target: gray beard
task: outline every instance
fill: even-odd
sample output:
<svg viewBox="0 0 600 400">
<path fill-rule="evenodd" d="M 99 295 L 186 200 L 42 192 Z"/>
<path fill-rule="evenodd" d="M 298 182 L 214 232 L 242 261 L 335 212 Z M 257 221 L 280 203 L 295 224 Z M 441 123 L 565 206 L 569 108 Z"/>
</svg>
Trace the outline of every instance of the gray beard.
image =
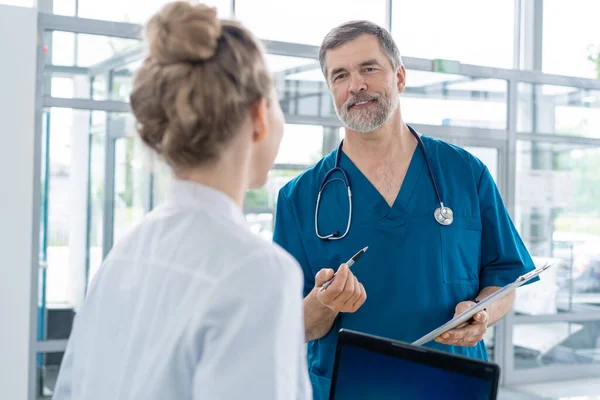
<svg viewBox="0 0 600 400">
<path fill-rule="evenodd" d="M 336 113 L 338 117 L 344 124 L 347 128 L 360 133 L 367 133 L 376 129 L 386 123 L 390 116 L 394 106 L 397 106 L 398 101 L 396 96 L 396 101 L 382 96 L 378 96 L 376 105 L 365 109 L 349 109 L 346 102 L 339 110 L 336 106 Z"/>
</svg>

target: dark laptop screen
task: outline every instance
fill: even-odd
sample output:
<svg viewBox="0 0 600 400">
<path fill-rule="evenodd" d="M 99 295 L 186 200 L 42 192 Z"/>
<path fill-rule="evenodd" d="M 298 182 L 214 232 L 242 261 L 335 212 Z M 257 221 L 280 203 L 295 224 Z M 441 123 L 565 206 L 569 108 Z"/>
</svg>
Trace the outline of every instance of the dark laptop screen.
<svg viewBox="0 0 600 400">
<path fill-rule="evenodd" d="M 489 377 L 480 377 L 467 375 L 438 367 L 434 367 L 417 361 L 389 356 L 346 344 L 341 348 L 333 399 L 338 400 L 359 400 L 367 399 L 371 400 L 398 399 L 436 399 L 485 400 L 496 398 L 492 394 L 495 390 L 494 379 Z"/>
</svg>

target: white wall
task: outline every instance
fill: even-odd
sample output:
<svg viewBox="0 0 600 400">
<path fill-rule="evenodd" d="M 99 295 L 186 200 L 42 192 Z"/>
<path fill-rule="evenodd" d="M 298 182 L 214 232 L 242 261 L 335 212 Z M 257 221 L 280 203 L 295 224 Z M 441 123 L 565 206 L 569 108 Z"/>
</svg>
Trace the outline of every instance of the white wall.
<svg viewBox="0 0 600 400">
<path fill-rule="evenodd" d="M 5 399 L 27 399 L 33 394 L 29 392 L 29 372 L 31 355 L 32 295 L 32 264 L 37 262 L 37 255 L 32 250 L 32 245 L 36 242 L 33 235 L 39 233 L 39 226 L 33 227 L 34 185 L 39 185 L 34 179 L 35 145 L 34 141 L 35 121 L 35 91 L 37 16 L 35 9 L 0 5 L 0 85 L 0 398 Z"/>
</svg>

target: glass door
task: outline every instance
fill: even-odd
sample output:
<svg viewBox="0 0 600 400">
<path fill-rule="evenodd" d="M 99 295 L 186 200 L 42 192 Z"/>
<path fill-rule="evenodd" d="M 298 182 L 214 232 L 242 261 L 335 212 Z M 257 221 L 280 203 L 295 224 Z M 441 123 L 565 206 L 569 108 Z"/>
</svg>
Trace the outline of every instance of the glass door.
<svg viewBox="0 0 600 400">
<path fill-rule="evenodd" d="M 518 292 L 512 334 L 513 347 L 510 380 L 519 381 L 521 376 L 534 377 L 541 375 L 549 368 L 568 367 L 573 379 L 578 376 L 578 371 L 600 366 L 600 202 L 600 176 L 600 147 L 571 143 L 551 143 L 538 140 L 520 140 L 517 144 L 518 155 L 517 174 L 517 224 L 524 240 L 538 266 L 547 261 L 555 264 L 534 287 L 524 287 Z"/>
<path fill-rule="evenodd" d="M 114 148 L 115 153 L 114 188 L 114 208 L 113 239 L 115 243 L 119 240 L 142 219 L 145 214 L 151 209 L 152 177 L 150 168 L 148 151 L 138 136 L 126 136 L 116 139 Z"/>
</svg>

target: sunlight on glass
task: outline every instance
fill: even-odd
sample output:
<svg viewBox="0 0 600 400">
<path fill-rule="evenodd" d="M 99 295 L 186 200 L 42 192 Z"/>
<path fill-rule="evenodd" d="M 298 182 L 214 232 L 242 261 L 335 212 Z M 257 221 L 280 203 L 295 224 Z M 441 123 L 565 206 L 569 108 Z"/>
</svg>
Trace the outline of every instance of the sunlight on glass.
<svg viewBox="0 0 600 400">
<path fill-rule="evenodd" d="M 48 304 L 74 306 L 82 299 L 84 287 L 84 270 L 80 264 L 85 258 L 84 220 L 75 217 L 86 208 L 86 187 L 83 183 L 87 176 L 83 164 L 87 158 L 87 136 L 90 115 L 89 111 L 60 108 L 51 108 L 50 113 L 49 136 L 49 161 L 48 220 L 47 259 L 48 263 L 46 300 Z"/>
<path fill-rule="evenodd" d="M 306 65 L 314 64 L 316 62 L 314 59 L 306 58 L 283 56 L 279 55 L 267 54 L 266 57 L 267 66 L 271 72 L 278 72 L 285 71 L 289 69 Z"/>
<path fill-rule="evenodd" d="M 439 73 L 426 71 L 414 70 L 406 70 L 406 87 L 424 87 L 428 85 L 445 85 L 454 82 L 464 82 L 465 78 L 464 76 L 449 74 Z"/>
<path fill-rule="evenodd" d="M 406 76 L 407 84 L 404 92 L 401 96 L 401 106 L 406 120 L 415 123 L 434 125 L 445 125 L 462 126 L 497 129 L 506 129 L 507 85 L 506 81 L 495 79 L 481 79 L 460 75 L 444 74 L 424 71 L 408 70 Z"/>
<path fill-rule="evenodd" d="M 505 129 L 506 125 L 506 104 L 499 102 L 460 100 L 446 100 L 438 98 L 423 98 L 405 97 L 401 102 L 403 113 L 406 117 L 407 122 L 414 123 L 434 125 L 447 125 L 473 127 L 495 129 Z"/>
<path fill-rule="evenodd" d="M 165 0 L 129 0 L 125 1 L 115 0 L 104 0 L 101 2 L 97 0 L 79 0 L 78 4 L 80 17 L 89 18 L 112 21 L 127 22 L 144 24 L 155 13 L 169 1 Z M 211 6 L 217 7 L 219 17 L 229 17 L 231 13 L 231 0 L 203 0 L 202 3 Z"/>
<path fill-rule="evenodd" d="M 74 80 L 71 78 L 65 78 L 53 77 L 51 81 L 51 97 L 73 98 L 74 90 Z"/>
<path fill-rule="evenodd" d="M 309 165 L 314 163 L 320 159 L 322 155 L 323 137 L 323 127 L 316 125 L 298 125 L 286 124 L 284 130 L 284 134 L 275 163 L 284 163 Z"/>
<path fill-rule="evenodd" d="M 545 0 L 543 11 L 543 72 L 548 73 L 577 76 L 589 78 L 600 78 L 600 72 L 597 59 L 600 54 L 600 24 L 598 24 L 598 15 L 600 15 L 600 2 L 593 0 L 577 0 L 571 1 Z M 590 55 L 596 62 L 589 59 Z"/>
<path fill-rule="evenodd" d="M 52 48 L 51 50 L 52 64 L 57 65 L 73 66 L 75 62 L 75 34 L 68 32 L 54 31 L 56 32 L 52 32 Z"/>
<path fill-rule="evenodd" d="M 78 41 L 77 66 L 91 66 L 107 59 L 118 53 L 137 46 L 141 43 L 137 40 L 125 39 L 112 37 L 92 35 L 82 34 L 78 34 Z"/>
<path fill-rule="evenodd" d="M 392 32 L 402 55 L 430 59 L 439 58 L 457 60 L 463 63 L 508 68 L 512 68 L 513 58 L 514 14 L 514 1 L 495 1 L 465 0 L 458 2 L 442 0 L 421 0 L 419 1 L 394 1 L 392 9 Z"/>
<path fill-rule="evenodd" d="M 34 7 L 36 2 L 35 0 L 0 0 L 0 5 L 16 6 L 23 7 Z"/>
<path fill-rule="evenodd" d="M 59 15 L 72 16 L 76 15 L 76 0 L 53 0 L 52 3 L 54 13 Z"/>
<path fill-rule="evenodd" d="M 236 0 L 236 16 L 261 39 L 265 39 L 315 45 L 319 45 L 328 31 L 337 25 L 350 20 L 361 19 L 369 20 L 383 26 L 385 22 L 385 0 L 370 0 L 367 7 L 364 2 L 341 0 L 306 0 L 301 2 L 296 0 Z"/>
<path fill-rule="evenodd" d="M 315 68 L 305 71 L 290 74 L 286 76 L 286 80 L 299 80 L 303 81 L 326 82 L 323 74 L 317 62 Z"/>
</svg>

